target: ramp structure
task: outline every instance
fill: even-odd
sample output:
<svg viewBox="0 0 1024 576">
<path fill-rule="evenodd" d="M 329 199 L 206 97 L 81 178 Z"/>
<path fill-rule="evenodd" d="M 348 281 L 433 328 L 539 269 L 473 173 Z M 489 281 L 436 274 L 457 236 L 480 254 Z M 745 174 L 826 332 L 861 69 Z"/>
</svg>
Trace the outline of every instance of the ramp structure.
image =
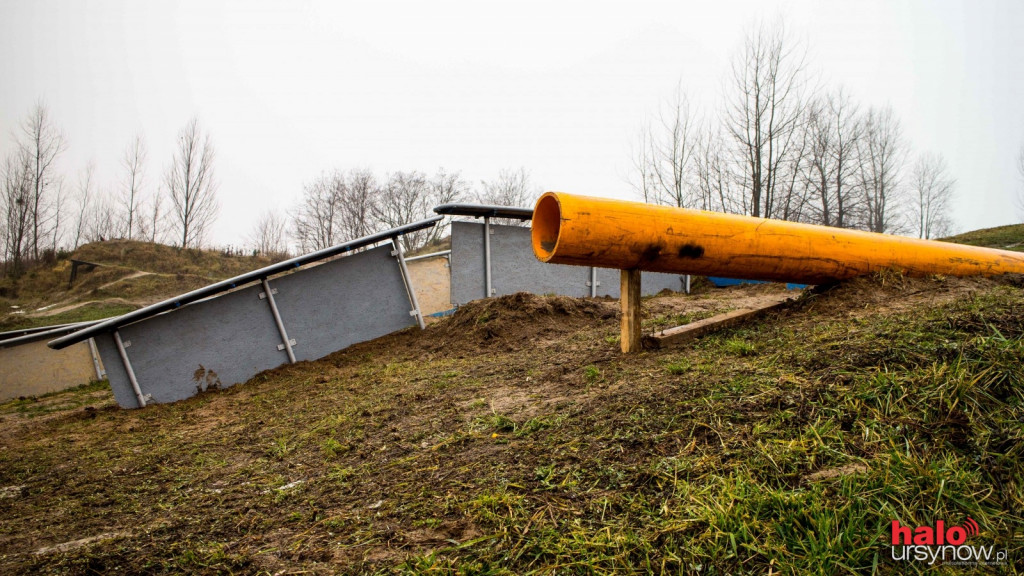
<svg viewBox="0 0 1024 576">
<path fill-rule="evenodd" d="M 522 226 L 499 224 L 491 220 L 506 221 L 512 220 L 527 221 L 533 219 L 533 209 L 471 204 L 445 204 L 435 208 L 436 213 L 452 216 L 465 216 L 483 219 L 482 223 L 470 221 L 455 221 L 451 223 L 451 303 L 458 306 L 477 299 L 526 292 L 537 294 L 557 294 L 576 297 L 595 296 L 619 297 L 620 289 L 617 270 L 597 267 L 554 266 L 542 264 L 532 255 L 530 229 Z M 677 274 L 645 273 L 642 277 L 641 290 L 644 295 L 655 294 L 663 290 L 683 291 L 687 289 L 686 279 Z"/>
<path fill-rule="evenodd" d="M 244 382 L 259 372 L 289 362 L 316 359 L 340 349 L 414 325 L 423 326 L 423 320 L 398 238 L 406 233 L 437 225 L 438 216 L 352 241 L 256 270 L 91 326 L 49 342 L 50 348 L 61 349 L 94 337 L 116 399 L 121 406 L 129 408 L 179 400 L 213 389 Z"/>
<path fill-rule="evenodd" d="M 99 321 L 91 321 L 18 330 L 0 333 L 0 402 L 24 396 L 33 396 L 54 392 L 104 378 L 105 372 L 94 341 L 89 339 L 62 350 L 52 350 L 46 347 L 47 340 L 85 328 Z"/>
<path fill-rule="evenodd" d="M 811 284 L 834 282 L 886 269 L 900 269 L 912 276 L 943 275 L 958 276 L 1024 273 L 1024 253 L 822 226 L 573 195 L 560 192 L 547 192 L 538 200 L 532 227 L 532 249 L 539 260 L 550 263 L 613 267 L 622 270 L 644 270 Z"/>
<path fill-rule="evenodd" d="M 537 259 L 545 263 L 613 267 L 621 270 L 622 298 L 622 351 L 629 352 L 640 350 L 639 293 L 639 271 L 657 271 L 812 284 L 834 282 L 886 269 L 899 269 L 912 276 L 941 275 L 961 276 L 1024 273 L 1024 254 L 1014 252 L 829 227 L 575 195 L 548 191 L 537 200 L 532 226 L 532 248 Z"/>
</svg>

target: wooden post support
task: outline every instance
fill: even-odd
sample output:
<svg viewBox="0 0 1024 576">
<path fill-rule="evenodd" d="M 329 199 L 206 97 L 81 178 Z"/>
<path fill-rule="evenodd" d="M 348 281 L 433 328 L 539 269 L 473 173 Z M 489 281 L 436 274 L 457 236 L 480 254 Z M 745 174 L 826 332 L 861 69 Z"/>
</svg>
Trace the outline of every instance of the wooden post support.
<svg viewBox="0 0 1024 576">
<path fill-rule="evenodd" d="M 641 294 L 641 271 L 636 269 L 621 270 L 620 276 L 621 280 L 620 292 L 621 316 L 621 349 L 623 353 L 633 353 L 641 350 L 641 316 L 640 312 Z"/>
</svg>

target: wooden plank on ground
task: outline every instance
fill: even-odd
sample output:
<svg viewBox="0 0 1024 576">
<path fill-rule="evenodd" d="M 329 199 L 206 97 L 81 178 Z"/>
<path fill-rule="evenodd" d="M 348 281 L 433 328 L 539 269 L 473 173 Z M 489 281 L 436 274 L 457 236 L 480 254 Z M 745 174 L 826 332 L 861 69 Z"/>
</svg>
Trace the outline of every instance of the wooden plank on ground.
<svg viewBox="0 0 1024 576">
<path fill-rule="evenodd" d="M 782 307 L 794 298 L 786 296 L 765 302 L 763 305 L 735 310 L 688 324 L 671 328 L 657 332 L 643 338 L 643 344 L 649 348 L 662 348 L 678 346 L 709 333 L 754 319 Z"/>
<path fill-rule="evenodd" d="M 641 303 L 641 270 L 622 270 L 620 276 L 621 334 L 620 340 L 622 353 L 640 352 L 642 343 L 640 303 Z"/>
</svg>

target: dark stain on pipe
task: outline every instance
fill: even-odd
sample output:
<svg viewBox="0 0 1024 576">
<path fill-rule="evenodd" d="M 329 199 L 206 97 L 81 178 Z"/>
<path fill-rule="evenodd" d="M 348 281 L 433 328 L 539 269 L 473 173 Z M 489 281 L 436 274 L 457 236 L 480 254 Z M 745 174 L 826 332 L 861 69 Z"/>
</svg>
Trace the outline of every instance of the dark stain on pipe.
<svg viewBox="0 0 1024 576">
<path fill-rule="evenodd" d="M 640 258 L 640 263 L 648 263 L 657 260 L 660 256 L 663 246 L 659 244 L 660 245 L 653 245 L 649 246 L 641 253 Z"/>
<path fill-rule="evenodd" d="M 684 245 L 679 249 L 678 254 L 679 258 L 694 259 L 701 258 L 704 254 L 704 249 L 702 246 L 688 243 Z"/>
</svg>

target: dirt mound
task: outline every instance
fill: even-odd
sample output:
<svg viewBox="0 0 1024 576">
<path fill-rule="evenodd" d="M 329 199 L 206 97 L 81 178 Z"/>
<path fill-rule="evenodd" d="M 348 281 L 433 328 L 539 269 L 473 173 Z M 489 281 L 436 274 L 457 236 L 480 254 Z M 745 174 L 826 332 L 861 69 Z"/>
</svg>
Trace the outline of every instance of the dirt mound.
<svg viewBox="0 0 1024 576">
<path fill-rule="evenodd" d="M 475 301 L 462 306 L 451 318 L 431 326 L 428 331 L 431 338 L 444 342 L 445 347 L 459 341 L 470 346 L 488 348 L 495 347 L 516 350 L 555 334 L 561 334 L 601 320 L 609 321 L 615 318 L 618 311 L 618 300 L 601 300 L 555 296 L 541 296 L 525 293 L 517 293 L 512 295 Z"/>
<path fill-rule="evenodd" d="M 988 290 L 1000 284 L 1019 285 L 1022 279 L 1016 274 L 997 278 L 932 276 L 923 278 L 909 278 L 893 272 L 884 272 L 868 276 L 860 277 L 830 285 L 819 286 L 807 292 L 802 301 L 808 307 L 826 306 L 835 313 L 844 313 L 856 315 L 863 311 L 873 312 L 900 311 L 919 305 L 938 305 L 966 294 Z"/>
</svg>

